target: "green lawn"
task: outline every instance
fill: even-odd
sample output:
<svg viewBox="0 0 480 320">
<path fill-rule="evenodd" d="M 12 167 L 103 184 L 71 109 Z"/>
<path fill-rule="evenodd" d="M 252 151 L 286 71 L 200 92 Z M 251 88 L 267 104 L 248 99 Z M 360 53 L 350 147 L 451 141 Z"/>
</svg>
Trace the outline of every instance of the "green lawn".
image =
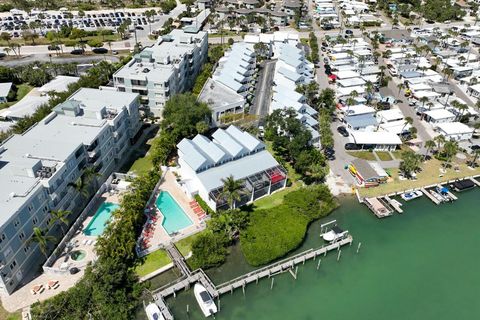
<svg viewBox="0 0 480 320">
<path fill-rule="evenodd" d="M 272 195 L 267 196 L 255 201 L 254 203 L 255 209 L 268 209 L 279 205 L 283 203 L 284 196 L 291 192 L 297 190 L 301 185 L 300 179 L 301 177 L 293 168 L 289 162 L 284 165 L 287 172 L 288 178 L 291 182 L 291 186 L 277 192 Z M 270 153 L 275 154 L 272 147 L 272 143 L 266 140 L 266 148 Z"/>
<path fill-rule="evenodd" d="M 374 152 L 366 151 L 352 151 L 347 153 L 354 157 L 362 159 L 371 161 L 372 160 L 376 160 L 375 155 L 372 153 Z"/>
<path fill-rule="evenodd" d="M 391 172 L 393 180 L 379 186 L 371 188 L 359 188 L 360 195 L 363 197 L 369 197 L 378 196 L 411 189 L 423 187 L 429 185 L 446 182 L 447 181 L 480 174 L 480 168 L 472 169 L 474 170 L 468 168 L 465 163 L 458 163 L 459 170 L 458 172 L 451 168 L 447 169 L 446 173 L 443 174 L 439 171 L 443 163 L 436 159 L 432 159 L 422 164 L 422 171 L 417 174 L 417 180 L 400 180 L 398 170 L 397 168 L 393 168 L 388 171 Z"/>
<path fill-rule="evenodd" d="M 171 261 L 166 251 L 161 249 L 151 253 L 146 256 L 143 264 L 136 267 L 136 271 L 137 275 L 141 277 L 146 275 L 170 263 Z"/>
<path fill-rule="evenodd" d="M 20 320 L 21 318 L 21 314 L 20 312 L 10 313 L 4 309 L 2 305 L 0 303 L 0 319 L 5 320 Z"/>
<path fill-rule="evenodd" d="M 153 166 L 153 164 L 151 160 L 151 158 L 148 154 L 145 156 L 137 159 L 133 164 L 128 171 L 133 172 L 138 175 L 141 175 L 148 172 Z"/>
<path fill-rule="evenodd" d="M 20 100 L 26 95 L 33 89 L 33 87 L 27 84 L 21 84 L 17 86 L 17 92 L 16 99 L 13 101 L 0 104 L 0 109 L 8 108 L 9 107 L 14 104 Z"/>
<path fill-rule="evenodd" d="M 389 153 L 389 152 L 382 151 L 382 152 L 379 151 L 375 153 L 377 154 L 377 155 L 380 160 L 384 161 L 388 161 L 393 160 L 393 159 Z"/>
<path fill-rule="evenodd" d="M 191 246 L 193 242 L 193 241 L 204 231 L 200 232 L 185 238 L 175 243 L 175 244 L 177 248 L 183 256 L 187 256 L 191 251 Z"/>
</svg>

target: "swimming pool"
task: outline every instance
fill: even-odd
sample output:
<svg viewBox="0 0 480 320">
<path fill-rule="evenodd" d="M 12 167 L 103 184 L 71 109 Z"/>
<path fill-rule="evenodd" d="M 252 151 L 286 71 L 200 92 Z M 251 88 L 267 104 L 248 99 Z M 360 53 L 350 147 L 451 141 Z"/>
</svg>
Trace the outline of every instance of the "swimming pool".
<svg viewBox="0 0 480 320">
<path fill-rule="evenodd" d="M 166 191 L 162 191 L 158 197 L 156 201 L 156 206 L 161 212 L 164 218 L 162 225 L 169 235 L 174 233 L 193 224 L 191 220 L 184 211 L 170 194 L 170 193 Z"/>
<path fill-rule="evenodd" d="M 83 231 L 84 234 L 90 236 L 98 236 L 102 234 L 108 221 L 109 221 L 112 212 L 118 208 L 120 208 L 118 204 L 107 202 L 103 202 L 100 206 L 96 212 L 92 219 L 88 225 Z"/>
</svg>

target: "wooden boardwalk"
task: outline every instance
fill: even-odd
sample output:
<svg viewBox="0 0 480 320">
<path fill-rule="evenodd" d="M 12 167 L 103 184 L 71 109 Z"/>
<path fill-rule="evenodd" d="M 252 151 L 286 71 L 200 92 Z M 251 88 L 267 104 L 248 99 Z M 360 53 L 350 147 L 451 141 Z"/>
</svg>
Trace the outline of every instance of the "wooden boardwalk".
<svg viewBox="0 0 480 320">
<path fill-rule="evenodd" d="M 178 291 L 187 290 L 196 282 L 200 282 L 210 294 L 214 298 L 226 293 L 231 292 L 235 289 L 240 288 L 244 289 L 247 284 L 258 281 L 263 278 L 269 278 L 282 273 L 290 271 L 294 277 L 293 269 L 297 264 L 302 264 L 311 259 L 315 260 L 319 256 L 324 255 L 328 252 L 334 250 L 340 250 L 340 247 L 348 244 L 351 245 L 353 241 L 353 237 L 348 234 L 345 238 L 338 241 L 321 247 L 316 249 L 310 249 L 261 268 L 216 286 L 204 272 L 201 268 L 192 272 L 191 273 L 183 257 L 178 251 L 174 245 L 168 247 L 167 251 L 175 264 L 179 268 L 182 273 L 182 277 L 154 291 L 153 296 L 156 304 L 157 304 L 166 320 L 172 320 L 173 316 L 166 303 L 165 298 L 172 295 L 175 296 Z"/>
</svg>

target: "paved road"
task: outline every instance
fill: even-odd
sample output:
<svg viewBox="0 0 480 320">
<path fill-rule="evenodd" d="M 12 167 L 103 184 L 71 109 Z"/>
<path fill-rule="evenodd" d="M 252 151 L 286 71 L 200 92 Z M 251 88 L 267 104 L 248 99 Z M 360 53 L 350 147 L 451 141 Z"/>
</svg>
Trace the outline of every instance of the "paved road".
<svg viewBox="0 0 480 320">
<path fill-rule="evenodd" d="M 90 63 L 90 62 L 106 60 L 114 62 L 119 62 L 119 56 L 103 55 L 93 55 L 91 56 L 75 56 L 63 58 L 55 57 L 52 56 L 51 61 L 54 63 L 69 63 L 73 62 L 82 63 Z M 46 54 L 40 54 L 36 55 L 23 56 L 21 59 L 6 61 L 1 61 L 1 65 L 12 67 L 19 66 L 32 63 L 37 61 L 48 62 L 50 61 L 50 57 Z"/>
<path fill-rule="evenodd" d="M 269 110 L 271 101 L 271 95 L 273 79 L 275 69 L 276 59 L 271 61 L 267 61 L 263 63 L 263 68 L 260 73 L 260 80 L 258 81 L 255 93 L 255 97 L 253 103 L 252 108 L 250 108 L 250 114 L 254 114 L 260 116 L 265 116 L 269 114 Z"/>
</svg>

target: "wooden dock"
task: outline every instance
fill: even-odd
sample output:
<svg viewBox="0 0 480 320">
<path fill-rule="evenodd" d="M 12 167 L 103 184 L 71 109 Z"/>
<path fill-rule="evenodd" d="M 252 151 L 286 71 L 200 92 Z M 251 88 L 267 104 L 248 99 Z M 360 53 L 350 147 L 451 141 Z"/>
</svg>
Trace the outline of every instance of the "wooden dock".
<svg viewBox="0 0 480 320">
<path fill-rule="evenodd" d="M 380 199 L 380 198 L 375 197 L 373 198 L 366 198 L 365 197 L 364 202 L 367 206 L 378 218 L 382 218 L 387 217 L 392 215 L 393 211 L 393 209 L 388 206 L 386 202 L 386 201 Z"/>
<path fill-rule="evenodd" d="M 428 191 L 424 188 L 419 189 L 433 202 L 437 205 L 438 205 L 442 202 L 440 200 L 436 198 Z"/>
<path fill-rule="evenodd" d="M 478 181 L 473 177 L 471 177 L 470 180 L 478 186 L 480 187 L 480 182 Z"/>
<path fill-rule="evenodd" d="M 303 264 L 307 261 L 313 259 L 313 260 L 322 255 L 326 255 L 327 252 L 334 250 L 340 250 L 341 247 L 348 244 L 351 245 L 353 241 L 352 235 L 347 235 L 346 237 L 336 242 L 321 247 L 316 249 L 310 249 L 295 255 L 248 273 L 216 286 L 204 272 L 201 268 L 191 272 L 188 268 L 183 258 L 174 245 L 166 248 L 173 261 L 182 272 L 182 277 L 158 289 L 153 292 L 154 301 L 158 306 L 166 320 L 173 320 L 173 316 L 166 303 L 165 298 L 172 295 L 176 297 L 176 293 L 182 290 L 188 290 L 194 283 L 199 282 L 203 285 L 210 294 L 214 298 L 226 293 L 231 292 L 235 289 L 240 288 L 244 290 L 246 285 L 253 282 L 257 282 L 263 278 L 269 278 L 285 272 L 290 272 L 296 279 L 296 273 L 293 272 L 294 267 L 299 264 Z"/>
<path fill-rule="evenodd" d="M 399 213 L 403 213 L 403 209 L 401 208 L 401 204 L 397 201 L 396 200 L 392 200 L 389 196 L 385 196 L 384 198 L 390 206 L 394 209 Z"/>
</svg>

